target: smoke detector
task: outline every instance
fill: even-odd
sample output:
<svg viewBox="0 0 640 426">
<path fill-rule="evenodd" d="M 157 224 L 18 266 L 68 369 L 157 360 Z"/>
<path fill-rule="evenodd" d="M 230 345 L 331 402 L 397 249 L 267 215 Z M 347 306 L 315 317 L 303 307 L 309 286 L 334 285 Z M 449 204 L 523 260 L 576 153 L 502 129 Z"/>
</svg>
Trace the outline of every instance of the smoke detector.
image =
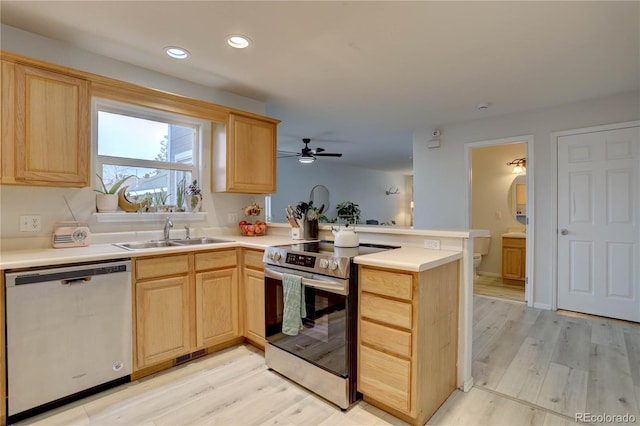
<svg viewBox="0 0 640 426">
<path fill-rule="evenodd" d="M 477 104 L 476 108 L 481 111 L 486 110 L 489 108 L 489 103 L 485 102 L 484 102 Z"/>
</svg>

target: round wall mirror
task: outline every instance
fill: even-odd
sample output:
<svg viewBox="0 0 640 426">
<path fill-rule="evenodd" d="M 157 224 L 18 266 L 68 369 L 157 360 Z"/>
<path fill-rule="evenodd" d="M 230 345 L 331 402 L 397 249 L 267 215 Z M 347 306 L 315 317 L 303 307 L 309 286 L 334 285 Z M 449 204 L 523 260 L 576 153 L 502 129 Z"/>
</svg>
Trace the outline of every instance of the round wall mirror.
<svg viewBox="0 0 640 426">
<path fill-rule="evenodd" d="M 315 207 L 319 208 L 324 204 L 324 212 L 328 212 L 330 205 L 330 197 L 329 190 L 323 185 L 315 185 L 312 189 L 309 197 Z"/>
<path fill-rule="evenodd" d="M 509 203 L 511 207 L 511 212 L 515 219 L 522 224 L 526 224 L 527 210 L 527 175 L 520 175 L 515 177 L 511 185 L 509 193 Z"/>
</svg>

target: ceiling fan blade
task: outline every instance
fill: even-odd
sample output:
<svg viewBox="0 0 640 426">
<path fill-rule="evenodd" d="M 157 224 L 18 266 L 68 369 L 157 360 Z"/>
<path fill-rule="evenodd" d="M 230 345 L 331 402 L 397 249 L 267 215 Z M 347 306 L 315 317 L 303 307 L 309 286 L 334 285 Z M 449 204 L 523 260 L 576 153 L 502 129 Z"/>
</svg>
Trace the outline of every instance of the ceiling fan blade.
<svg viewBox="0 0 640 426">
<path fill-rule="evenodd" d="M 326 150 L 323 148 L 317 147 L 319 148 L 312 149 L 310 152 L 315 155 L 316 154 L 320 153 Z"/>
<path fill-rule="evenodd" d="M 319 153 L 314 155 L 318 156 L 335 157 L 342 157 L 343 154 L 341 153 Z"/>
<path fill-rule="evenodd" d="M 300 156 L 302 154 L 298 152 L 282 151 L 278 150 L 277 153 L 277 158 L 283 158 Z"/>
</svg>

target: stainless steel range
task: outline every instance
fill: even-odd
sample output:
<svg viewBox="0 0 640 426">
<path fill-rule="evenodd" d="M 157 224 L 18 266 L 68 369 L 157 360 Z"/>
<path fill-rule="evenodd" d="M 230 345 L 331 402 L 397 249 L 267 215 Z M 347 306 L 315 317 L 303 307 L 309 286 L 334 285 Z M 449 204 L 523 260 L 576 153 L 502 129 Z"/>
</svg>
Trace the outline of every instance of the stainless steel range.
<svg viewBox="0 0 640 426">
<path fill-rule="evenodd" d="M 361 243 L 359 247 L 347 248 L 334 247 L 333 241 L 317 241 L 288 245 L 267 247 L 264 252 L 266 345 L 265 356 L 267 366 L 316 393 L 343 409 L 347 408 L 359 398 L 356 390 L 357 346 L 357 267 L 351 260 L 356 256 L 397 248 L 393 246 Z M 301 277 L 302 300 L 306 309 L 300 316 L 302 326 L 295 336 L 283 331 L 284 298 L 283 281 L 286 274 Z"/>
</svg>

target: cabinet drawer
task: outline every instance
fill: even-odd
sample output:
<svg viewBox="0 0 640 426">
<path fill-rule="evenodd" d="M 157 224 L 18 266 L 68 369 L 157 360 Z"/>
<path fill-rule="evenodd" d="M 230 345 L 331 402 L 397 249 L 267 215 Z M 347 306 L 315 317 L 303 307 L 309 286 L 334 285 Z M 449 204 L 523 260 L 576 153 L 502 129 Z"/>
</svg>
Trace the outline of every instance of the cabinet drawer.
<svg viewBox="0 0 640 426">
<path fill-rule="evenodd" d="M 231 250 L 227 250 L 198 253 L 195 254 L 195 267 L 196 271 L 228 267 L 235 267 L 237 263 L 236 249 Z"/>
<path fill-rule="evenodd" d="M 245 267 L 250 267 L 259 269 L 263 269 L 263 258 L 264 252 L 262 251 L 251 250 L 245 249 L 244 252 L 244 263 Z"/>
<path fill-rule="evenodd" d="M 142 279 L 175 275 L 188 273 L 189 269 L 189 264 L 188 255 L 180 255 L 176 256 L 170 256 L 136 260 L 136 279 Z"/>
<path fill-rule="evenodd" d="M 522 248 L 526 248 L 526 239 L 524 238 L 513 238 L 503 237 L 503 247 Z"/>
<path fill-rule="evenodd" d="M 384 323 L 401 327 L 411 330 L 412 324 L 412 304 L 383 298 L 367 293 L 361 293 L 360 300 L 360 317 L 370 319 Z"/>
<path fill-rule="evenodd" d="M 364 346 L 360 346 L 359 356 L 358 390 L 364 394 L 377 400 L 382 401 L 389 406 L 406 412 L 410 410 L 411 365 L 409 361 L 386 354 Z"/>
<path fill-rule="evenodd" d="M 369 292 L 407 300 L 412 300 L 412 283 L 413 279 L 412 275 L 387 271 L 376 270 L 365 268 L 361 268 L 360 273 L 360 290 Z"/>
<path fill-rule="evenodd" d="M 409 332 L 395 329 L 367 321 L 361 319 L 360 324 L 360 335 L 361 343 L 370 345 L 380 349 L 386 352 L 409 358 L 411 357 L 411 333 Z"/>
</svg>

